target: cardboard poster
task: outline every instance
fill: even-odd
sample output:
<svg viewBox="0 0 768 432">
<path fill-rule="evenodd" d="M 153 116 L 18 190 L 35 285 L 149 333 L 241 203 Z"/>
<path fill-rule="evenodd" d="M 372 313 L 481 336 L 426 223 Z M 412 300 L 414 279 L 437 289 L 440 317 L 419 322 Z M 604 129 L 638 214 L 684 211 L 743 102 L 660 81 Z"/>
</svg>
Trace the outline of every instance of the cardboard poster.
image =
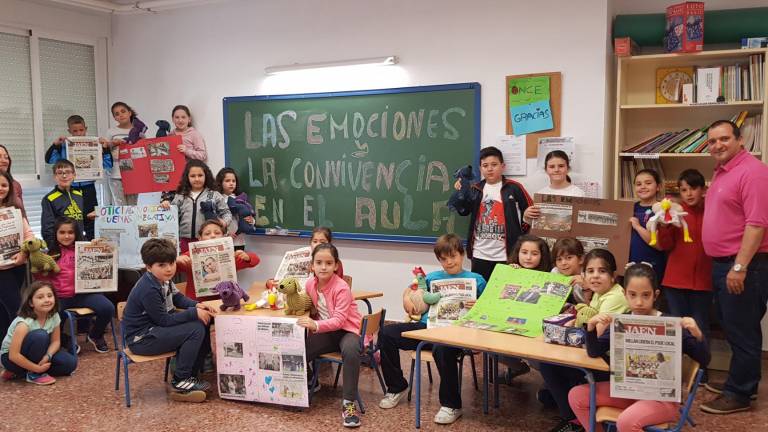
<svg viewBox="0 0 768 432">
<path fill-rule="evenodd" d="M 149 205 L 147 206 L 116 206 L 96 207 L 95 234 L 96 238 L 104 238 L 113 242 L 118 245 L 118 264 L 120 268 L 144 268 L 140 253 L 141 246 L 151 238 L 164 238 L 170 240 L 178 248 L 178 210 L 176 206 L 172 206 L 167 210 L 159 205 Z"/>
<path fill-rule="evenodd" d="M 222 399 L 232 399 L 293 406 L 308 407 L 308 396 L 305 345 L 305 330 L 296 324 L 297 318 L 283 318 L 247 315 L 220 314 L 216 318 L 217 379 L 219 394 Z"/>
<path fill-rule="evenodd" d="M 604 248 L 610 250 L 616 259 L 617 267 L 617 273 L 623 274 L 624 268 L 628 260 L 631 225 L 629 221 L 633 214 L 633 202 L 627 201 L 552 195 L 534 194 L 534 202 L 542 208 L 542 217 L 532 224 L 531 234 L 541 237 L 551 246 L 558 238 L 567 237 L 574 237 L 580 240 L 584 246 L 586 252 L 594 248 Z"/>
<path fill-rule="evenodd" d="M 174 190 L 178 185 L 185 167 L 186 161 L 184 154 L 178 150 L 178 146 L 182 144 L 182 137 L 178 135 L 171 135 L 166 137 L 147 139 L 142 139 L 134 144 L 122 144 L 119 149 L 119 168 L 121 173 L 124 190 L 126 194 L 135 194 L 147 192 L 156 192 Z"/>
<path fill-rule="evenodd" d="M 542 334 L 542 320 L 559 313 L 571 291 L 570 278 L 559 274 L 523 269 L 516 269 L 506 265 L 497 265 L 483 293 L 472 308 L 458 321 L 458 325 L 520 335 L 530 337 L 536 337 Z"/>
</svg>

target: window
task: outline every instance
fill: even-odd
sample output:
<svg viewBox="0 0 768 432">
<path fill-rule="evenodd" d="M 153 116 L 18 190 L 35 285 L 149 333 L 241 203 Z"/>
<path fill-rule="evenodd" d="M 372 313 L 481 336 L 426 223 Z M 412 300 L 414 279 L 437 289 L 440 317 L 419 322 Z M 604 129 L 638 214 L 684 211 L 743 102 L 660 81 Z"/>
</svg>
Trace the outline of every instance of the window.
<svg viewBox="0 0 768 432">
<path fill-rule="evenodd" d="M 58 137 L 67 134 L 66 118 L 76 113 L 85 119 L 89 135 L 100 135 L 100 126 L 106 130 L 108 119 L 108 109 L 106 95 L 106 39 L 90 39 L 29 29 L 19 29 L 0 26 L 0 144 L 6 146 L 13 161 L 12 174 L 23 186 L 25 206 L 30 225 L 37 236 L 40 231 L 40 201 L 45 194 L 50 191 L 54 184 L 49 165 L 45 165 L 44 154 L 53 141 Z M 97 194 L 103 195 L 101 184 L 97 183 Z"/>
</svg>

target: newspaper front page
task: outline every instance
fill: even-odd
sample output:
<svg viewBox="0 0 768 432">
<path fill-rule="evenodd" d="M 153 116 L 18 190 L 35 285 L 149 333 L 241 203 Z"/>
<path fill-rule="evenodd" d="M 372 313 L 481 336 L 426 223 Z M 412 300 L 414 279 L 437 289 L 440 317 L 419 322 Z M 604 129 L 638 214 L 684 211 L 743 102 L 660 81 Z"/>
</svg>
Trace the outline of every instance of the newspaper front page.
<svg viewBox="0 0 768 432">
<path fill-rule="evenodd" d="M 103 292 L 116 292 L 118 288 L 117 278 L 118 274 L 118 252 L 117 247 L 114 243 L 106 241 L 97 242 L 76 242 L 75 247 L 75 294 Z"/>
<path fill-rule="evenodd" d="M 472 278 L 457 278 L 453 279 L 445 279 L 431 282 L 430 287 L 430 292 L 439 292 L 441 296 L 440 300 L 435 304 L 430 306 L 427 323 L 427 328 L 433 328 L 450 326 L 469 311 L 466 302 L 476 300 L 477 284 L 476 280 Z"/>
<path fill-rule="evenodd" d="M 288 277 L 295 277 L 303 288 L 306 282 L 311 276 L 311 248 L 309 246 L 286 252 L 275 275 L 274 279 L 279 282 L 281 280 Z"/>
<path fill-rule="evenodd" d="M 305 330 L 296 324 L 297 318 L 284 318 L 221 314 L 216 317 L 216 333 L 217 367 L 219 395 L 224 399 L 233 399 L 293 406 L 308 407 L 308 396 L 305 345 Z"/>
<path fill-rule="evenodd" d="M 680 318 L 672 317 L 629 315 L 615 315 L 611 327 L 610 368 L 611 397 L 634 399 L 680 402 L 681 397 L 682 353 L 682 332 Z"/>
<path fill-rule="evenodd" d="M 14 256 L 20 252 L 23 233 L 23 223 L 21 211 L 13 207 L 0 208 L 0 265 L 7 265 L 14 264 Z"/>
<path fill-rule="evenodd" d="M 103 177 L 102 147 L 99 141 L 98 137 L 86 136 L 73 136 L 67 138 L 66 149 L 67 159 L 74 164 L 76 172 L 76 178 L 78 181 L 83 180 L 97 180 Z"/>
<path fill-rule="evenodd" d="M 201 241 L 190 243 L 189 248 L 195 286 L 195 292 L 196 296 L 201 297 L 215 295 L 212 289 L 219 283 L 223 281 L 230 281 L 237 282 L 233 242 L 230 236 L 225 237 Z"/>
</svg>

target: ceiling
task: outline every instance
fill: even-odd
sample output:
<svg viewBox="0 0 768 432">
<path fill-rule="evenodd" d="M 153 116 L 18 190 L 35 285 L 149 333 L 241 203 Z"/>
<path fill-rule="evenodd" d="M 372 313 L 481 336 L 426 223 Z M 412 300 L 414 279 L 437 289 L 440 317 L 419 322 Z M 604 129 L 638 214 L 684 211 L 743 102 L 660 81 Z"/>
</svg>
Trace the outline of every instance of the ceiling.
<svg viewBox="0 0 768 432">
<path fill-rule="evenodd" d="M 195 6 L 208 3 L 222 2 L 226 0 L 121 0 L 45 0 L 45 2 L 72 7 L 111 13 L 122 14 L 149 13 L 157 12 L 185 7 Z"/>
</svg>

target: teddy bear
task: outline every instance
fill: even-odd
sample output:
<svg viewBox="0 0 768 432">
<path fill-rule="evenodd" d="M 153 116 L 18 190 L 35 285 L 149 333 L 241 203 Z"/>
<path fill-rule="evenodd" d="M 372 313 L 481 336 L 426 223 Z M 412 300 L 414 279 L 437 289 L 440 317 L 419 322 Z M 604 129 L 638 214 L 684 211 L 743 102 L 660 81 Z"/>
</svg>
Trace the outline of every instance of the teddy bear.
<svg viewBox="0 0 768 432">
<path fill-rule="evenodd" d="M 423 313 L 427 311 L 430 305 L 436 304 L 440 299 L 440 293 L 430 293 L 426 283 L 426 275 L 421 267 L 415 267 L 412 271 L 415 277 L 409 286 L 403 293 L 403 305 L 404 309 L 408 315 L 409 320 L 416 322 L 420 320 Z"/>
<path fill-rule="evenodd" d="M 158 128 L 156 135 L 157 138 L 164 137 L 168 136 L 170 133 L 170 123 L 164 120 L 159 120 L 154 123 Z"/>
<path fill-rule="evenodd" d="M 246 302 L 248 302 L 250 298 L 248 294 L 241 288 L 237 282 L 229 281 L 221 281 L 212 290 L 220 295 L 222 302 L 220 309 L 225 312 L 229 308 L 235 311 L 239 310 L 241 306 L 240 299 L 242 299 Z"/>
<path fill-rule="evenodd" d="M 26 240 L 22 243 L 21 251 L 28 254 L 30 265 L 30 271 L 33 273 L 41 273 L 46 276 L 51 270 L 55 273 L 60 273 L 61 269 L 52 257 L 42 252 L 42 249 L 47 249 L 47 245 L 45 241 L 41 239 L 33 238 L 32 239 Z"/>
<path fill-rule="evenodd" d="M 310 311 L 312 306 L 312 301 L 309 295 L 300 290 L 300 285 L 297 279 L 292 277 L 281 279 L 276 289 L 285 296 L 285 315 L 302 315 L 305 313 Z"/>
<path fill-rule="evenodd" d="M 453 210 L 461 214 L 465 211 L 469 212 L 469 209 L 463 207 L 462 203 L 468 202 L 471 185 L 475 178 L 471 165 L 468 165 L 455 171 L 454 176 L 460 182 L 461 188 L 452 194 L 447 203 L 448 210 Z"/>
<path fill-rule="evenodd" d="M 596 309 L 586 304 L 577 304 L 575 307 L 577 311 L 576 316 L 575 327 L 581 327 L 589 321 L 593 317 L 599 313 Z"/>
<path fill-rule="evenodd" d="M 244 220 L 248 216 L 253 217 L 255 216 L 255 212 L 248 200 L 248 197 L 246 193 L 242 193 L 235 197 L 229 197 L 227 204 L 231 212 L 234 216 L 238 216 L 238 226 L 237 233 L 250 234 L 256 234 L 256 228 Z"/>
</svg>

